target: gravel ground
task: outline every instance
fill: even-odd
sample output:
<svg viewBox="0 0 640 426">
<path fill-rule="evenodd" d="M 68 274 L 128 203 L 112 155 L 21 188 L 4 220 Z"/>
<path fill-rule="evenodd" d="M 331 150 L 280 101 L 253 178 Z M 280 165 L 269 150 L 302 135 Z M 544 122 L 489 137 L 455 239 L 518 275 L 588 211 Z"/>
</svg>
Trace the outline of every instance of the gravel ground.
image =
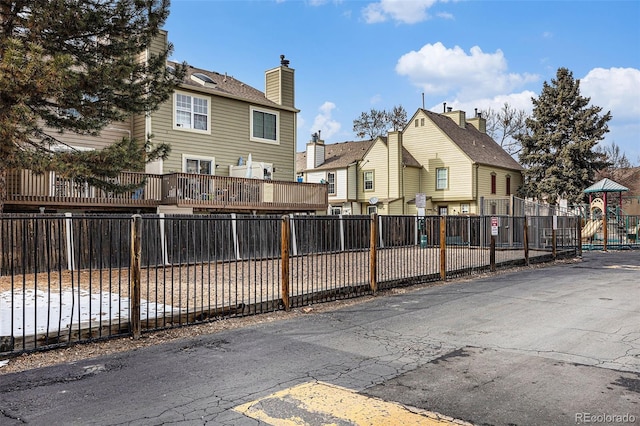
<svg viewBox="0 0 640 426">
<path fill-rule="evenodd" d="M 38 352 L 27 353 L 0 361 L 0 374 L 7 374 L 64 363 L 71 363 L 90 358 L 115 353 L 134 350 L 144 347 L 182 339 L 250 326 L 255 324 L 266 323 L 294 318 L 301 315 L 312 315 L 316 313 L 331 311 L 347 306 L 366 303 L 376 297 L 383 297 L 387 295 L 411 292 L 423 288 L 437 286 L 442 286 L 457 282 L 469 282 L 479 278 L 497 274 L 512 273 L 516 271 L 526 269 L 524 266 L 510 269 L 501 270 L 495 273 L 486 273 L 463 278 L 424 284 L 401 288 L 381 291 L 375 296 L 368 295 L 354 299 L 340 300 L 327 303 L 311 305 L 307 307 L 244 317 L 238 317 L 178 328 L 145 333 L 139 340 L 127 337 L 82 344 L 75 344 L 61 348 Z M 557 263 L 570 263 L 580 261 L 579 259 L 569 259 L 554 262 Z M 544 267 L 553 263 L 533 265 L 527 268 L 535 268 Z"/>
</svg>

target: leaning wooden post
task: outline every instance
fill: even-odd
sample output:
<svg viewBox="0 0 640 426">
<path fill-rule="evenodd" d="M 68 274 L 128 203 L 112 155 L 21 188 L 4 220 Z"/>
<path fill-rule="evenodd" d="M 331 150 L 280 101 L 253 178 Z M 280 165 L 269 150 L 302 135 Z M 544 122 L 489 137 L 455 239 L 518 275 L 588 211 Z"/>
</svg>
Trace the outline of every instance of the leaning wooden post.
<svg viewBox="0 0 640 426">
<path fill-rule="evenodd" d="M 290 238 L 290 219 L 288 215 L 282 216 L 281 237 L 281 297 L 284 309 L 288 311 L 290 307 L 289 290 L 290 262 L 289 258 Z"/>
<path fill-rule="evenodd" d="M 577 240 L 576 245 L 577 243 L 577 256 L 581 258 L 582 256 L 582 219 L 581 217 L 577 217 L 577 226 L 576 224 L 577 230 Z"/>
<path fill-rule="evenodd" d="M 377 213 L 372 213 L 370 221 L 370 282 L 370 288 L 373 294 L 376 294 L 377 290 L 377 250 L 378 228 L 378 224 Z"/>
<path fill-rule="evenodd" d="M 441 280 L 446 281 L 446 217 L 441 215 L 440 220 L 440 276 Z"/>
<path fill-rule="evenodd" d="M 491 273 L 496 271 L 496 237 L 493 235 L 491 235 L 490 240 L 490 269 Z"/>
<path fill-rule="evenodd" d="M 527 216 L 524 216 L 523 237 L 524 253 L 525 261 L 525 265 L 528 266 L 530 265 L 529 256 L 529 245 L 528 224 L 528 220 Z"/>
<path fill-rule="evenodd" d="M 129 318 L 131 331 L 135 340 L 139 339 L 141 335 L 141 227 L 142 219 L 141 215 L 137 214 L 132 216 L 131 227 L 131 247 L 130 270 L 130 313 Z"/>
</svg>

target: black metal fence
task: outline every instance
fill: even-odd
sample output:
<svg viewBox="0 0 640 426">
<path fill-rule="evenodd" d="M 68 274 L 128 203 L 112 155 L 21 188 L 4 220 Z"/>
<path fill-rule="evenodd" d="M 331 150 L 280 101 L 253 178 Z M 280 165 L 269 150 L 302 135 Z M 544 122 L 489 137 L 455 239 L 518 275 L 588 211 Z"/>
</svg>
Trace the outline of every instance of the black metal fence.
<svg viewBox="0 0 640 426">
<path fill-rule="evenodd" d="M 339 216 L 243 216 L 239 215 L 179 216 L 146 215 L 138 219 L 139 229 L 134 226 L 132 217 L 125 215 L 0 215 L 0 353 L 12 354 L 79 342 L 132 334 L 136 323 L 145 331 L 186 325 L 215 319 L 268 312 L 373 293 L 377 290 L 440 280 L 528 262 L 547 261 L 559 256 L 573 256 L 580 251 L 579 218 L 517 217 L 491 217 Z M 136 244 L 139 240 L 139 257 L 136 261 Z"/>
</svg>

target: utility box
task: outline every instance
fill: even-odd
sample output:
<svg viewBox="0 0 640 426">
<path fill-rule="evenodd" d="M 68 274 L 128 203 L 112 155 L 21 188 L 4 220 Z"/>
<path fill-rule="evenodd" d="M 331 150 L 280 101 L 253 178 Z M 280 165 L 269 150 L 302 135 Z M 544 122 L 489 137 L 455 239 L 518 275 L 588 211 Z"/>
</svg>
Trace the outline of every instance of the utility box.
<svg viewBox="0 0 640 426">
<path fill-rule="evenodd" d="M 420 247 L 422 248 L 426 248 L 428 243 L 427 235 L 421 235 L 420 238 Z"/>
</svg>

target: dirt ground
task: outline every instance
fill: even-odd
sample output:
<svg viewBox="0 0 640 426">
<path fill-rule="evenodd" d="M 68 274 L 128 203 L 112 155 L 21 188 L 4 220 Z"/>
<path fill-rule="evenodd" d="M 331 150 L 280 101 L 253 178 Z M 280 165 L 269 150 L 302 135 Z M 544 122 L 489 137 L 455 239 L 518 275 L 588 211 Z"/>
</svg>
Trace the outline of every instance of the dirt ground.
<svg viewBox="0 0 640 426">
<path fill-rule="evenodd" d="M 368 295 L 352 299 L 341 300 L 294 309 L 244 317 L 237 317 L 184 327 L 145 333 L 138 341 L 130 337 L 126 337 L 89 343 L 75 344 L 61 348 L 38 352 L 26 353 L 0 361 L 0 374 L 7 374 L 64 363 L 72 363 L 82 360 L 115 353 L 136 350 L 141 348 L 172 341 L 216 333 L 227 330 L 231 330 L 258 324 L 285 320 L 304 315 L 312 315 L 354 305 L 366 303 L 377 297 L 384 297 L 388 295 L 405 293 L 428 287 L 441 286 L 462 282 L 470 282 L 478 278 L 499 274 L 510 273 L 529 268 L 541 268 L 555 263 L 546 263 L 525 267 L 520 267 L 502 270 L 494 273 L 486 273 L 463 278 L 449 280 L 381 291 L 375 296 Z M 556 260 L 555 264 L 577 262 L 581 259 Z"/>
</svg>

